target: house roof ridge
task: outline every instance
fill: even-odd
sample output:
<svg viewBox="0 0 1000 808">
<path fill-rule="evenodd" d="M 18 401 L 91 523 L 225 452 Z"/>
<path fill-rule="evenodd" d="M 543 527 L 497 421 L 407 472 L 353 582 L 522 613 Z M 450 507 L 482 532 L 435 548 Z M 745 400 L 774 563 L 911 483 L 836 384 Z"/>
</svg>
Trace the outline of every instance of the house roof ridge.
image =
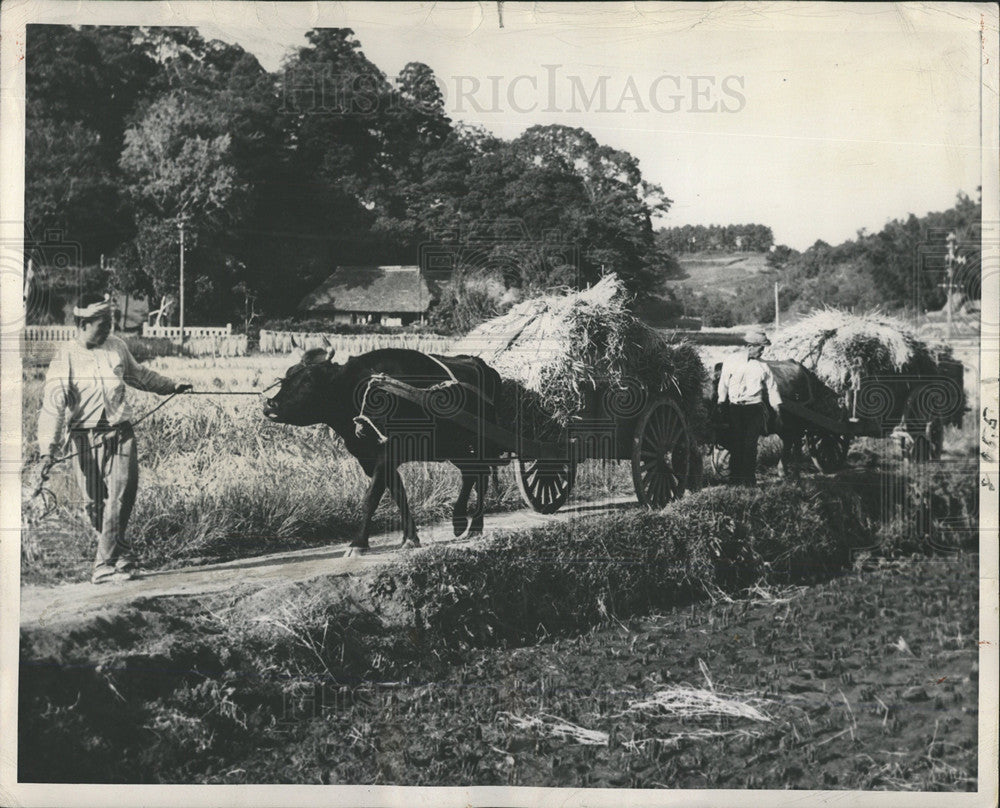
<svg viewBox="0 0 1000 808">
<path fill-rule="evenodd" d="M 418 265 L 370 265 L 337 266 L 326 279 L 301 300 L 298 309 L 303 310 L 320 310 L 418 313 L 427 311 L 435 294 L 435 286 Z"/>
<path fill-rule="evenodd" d="M 420 265 L 388 265 L 366 264 L 358 264 L 354 265 L 337 265 L 333 274 L 341 270 L 361 270 L 374 269 L 386 271 L 405 271 L 420 270 Z"/>
</svg>

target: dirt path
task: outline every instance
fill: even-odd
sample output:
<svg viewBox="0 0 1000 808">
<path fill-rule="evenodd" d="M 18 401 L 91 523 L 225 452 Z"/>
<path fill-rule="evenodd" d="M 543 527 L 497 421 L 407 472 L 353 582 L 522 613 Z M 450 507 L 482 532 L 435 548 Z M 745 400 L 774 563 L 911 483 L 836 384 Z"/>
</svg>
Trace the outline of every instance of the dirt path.
<svg viewBox="0 0 1000 808">
<path fill-rule="evenodd" d="M 148 571 L 140 578 L 126 582 L 96 586 L 88 582 L 49 587 L 28 585 L 21 588 L 20 626 L 47 628 L 95 617 L 101 612 L 113 611 L 138 600 L 163 597 L 194 596 L 219 592 L 238 586 L 256 586 L 260 588 L 318 577 L 355 574 L 399 558 L 399 532 L 375 535 L 370 539 L 371 550 L 363 556 L 345 557 L 347 544 L 340 544 L 233 560 L 215 564 L 163 571 Z M 491 530 L 532 528 L 553 522 L 564 522 L 634 504 L 636 500 L 624 497 L 578 504 L 565 508 L 555 515 L 542 515 L 526 509 L 509 513 L 486 515 L 487 536 Z M 423 546 L 444 545 L 462 546 L 482 540 L 478 538 L 460 542 L 455 540 L 450 521 L 421 527 L 420 534 Z"/>
</svg>

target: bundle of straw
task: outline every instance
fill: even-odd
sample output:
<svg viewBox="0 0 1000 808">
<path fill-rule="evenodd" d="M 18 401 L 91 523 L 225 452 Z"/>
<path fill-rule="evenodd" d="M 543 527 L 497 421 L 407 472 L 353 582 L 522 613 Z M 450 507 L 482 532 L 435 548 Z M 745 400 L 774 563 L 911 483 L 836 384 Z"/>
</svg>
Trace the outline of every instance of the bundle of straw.
<svg viewBox="0 0 1000 808">
<path fill-rule="evenodd" d="M 765 359 L 793 359 L 815 372 L 822 381 L 841 395 L 850 388 L 856 388 L 861 378 L 895 373 L 920 374 L 936 372 L 936 363 L 931 350 L 905 322 L 875 311 L 857 315 L 833 308 L 827 308 L 814 312 L 801 320 L 778 331 L 772 338 L 772 343 L 766 351 Z"/>
<path fill-rule="evenodd" d="M 587 290 L 531 299 L 515 306 L 508 313 L 480 325 L 459 342 L 455 351 L 480 356 L 505 379 L 505 394 L 516 388 L 523 406 L 526 400 L 541 421 L 548 420 L 563 428 L 585 411 L 590 394 L 600 389 L 633 390 L 641 385 L 649 395 L 670 391 L 682 401 L 685 411 L 697 419 L 703 406 L 702 391 L 707 373 L 695 349 L 686 343 L 669 343 L 634 317 L 629 310 L 630 300 L 621 281 L 612 273 Z"/>
</svg>

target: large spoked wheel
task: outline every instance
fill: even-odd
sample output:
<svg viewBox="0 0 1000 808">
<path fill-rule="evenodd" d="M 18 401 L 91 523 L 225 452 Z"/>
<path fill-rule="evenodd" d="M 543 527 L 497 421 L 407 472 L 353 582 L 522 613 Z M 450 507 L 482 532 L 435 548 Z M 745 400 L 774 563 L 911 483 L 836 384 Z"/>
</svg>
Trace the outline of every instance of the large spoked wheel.
<svg viewBox="0 0 1000 808">
<path fill-rule="evenodd" d="M 846 462 L 850 444 L 850 436 L 812 433 L 806 433 L 806 443 L 810 458 L 817 470 L 823 473 L 830 473 L 842 468 Z"/>
<path fill-rule="evenodd" d="M 634 486 L 640 503 L 649 508 L 658 509 L 682 495 L 686 489 L 694 452 L 699 451 L 691 435 L 681 410 L 673 400 L 664 398 L 653 402 L 639 420 L 633 440 L 632 469 Z"/>
<path fill-rule="evenodd" d="M 537 512 L 545 514 L 555 513 L 566 503 L 572 490 L 576 471 L 576 461 L 572 458 L 566 461 L 518 459 L 515 474 L 518 487 L 523 500 Z"/>
</svg>

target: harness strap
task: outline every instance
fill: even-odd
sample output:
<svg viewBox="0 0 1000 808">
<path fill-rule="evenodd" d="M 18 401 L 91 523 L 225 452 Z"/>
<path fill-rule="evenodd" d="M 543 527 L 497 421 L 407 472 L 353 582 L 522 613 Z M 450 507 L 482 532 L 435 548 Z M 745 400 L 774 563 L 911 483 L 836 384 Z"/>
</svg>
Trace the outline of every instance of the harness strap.
<svg viewBox="0 0 1000 808">
<path fill-rule="evenodd" d="M 484 400 L 490 404 L 494 403 L 493 398 L 472 385 L 458 379 L 449 366 L 432 354 L 424 354 L 442 368 L 449 377 L 447 381 L 440 382 L 425 388 L 428 392 L 445 389 L 455 386 L 463 387 Z M 361 438 L 365 427 L 371 428 L 377 436 L 380 444 L 386 443 L 388 438 L 364 412 L 368 402 L 368 398 L 373 386 L 378 380 L 378 373 L 370 378 L 363 396 L 359 413 L 353 420 L 357 437 Z"/>
<path fill-rule="evenodd" d="M 378 428 L 370 418 L 363 413 L 367 404 L 367 400 L 375 381 L 373 376 L 369 381 L 362 399 L 360 413 L 353 420 L 356 426 L 355 431 L 357 437 L 361 439 L 365 425 L 371 428 L 378 437 L 380 444 L 385 444 L 388 439 Z"/>
<path fill-rule="evenodd" d="M 455 376 L 451 369 L 443 362 L 435 356 L 431 354 L 425 354 L 441 367 L 447 374 L 453 382 L 459 383 L 459 380 Z"/>
<path fill-rule="evenodd" d="M 494 404 L 493 398 L 485 393 L 485 391 L 478 389 L 472 385 L 458 379 L 447 365 L 437 357 L 431 354 L 425 354 L 435 362 L 447 373 L 450 378 L 450 382 L 444 382 L 431 386 L 428 390 L 443 389 L 453 384 L 463 387 L 481 398 L 490 404 Z"/>
</svg>

